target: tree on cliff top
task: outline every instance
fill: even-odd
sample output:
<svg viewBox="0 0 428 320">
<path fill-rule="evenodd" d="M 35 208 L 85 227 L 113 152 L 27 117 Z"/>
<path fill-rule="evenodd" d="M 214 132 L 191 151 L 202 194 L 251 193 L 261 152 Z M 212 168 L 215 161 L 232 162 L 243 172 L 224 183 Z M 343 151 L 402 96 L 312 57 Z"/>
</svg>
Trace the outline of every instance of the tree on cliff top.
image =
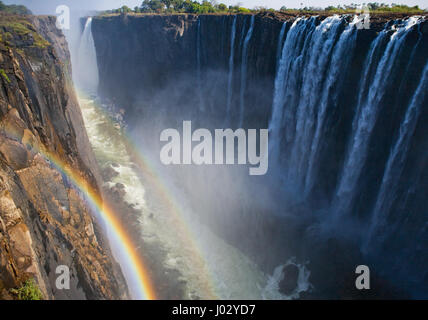
<svg viewBox="0 0 428 320">
<path fill-rule="evenodd" d="M 164 9 L 164 5 L 162 1 L 160 0 L 144 0 L 144 1 L 141 6 L 140 11 L 143 12 L 159 12 L 163 10 Z"/>
<path fill-rule="evenodd" d="M 193 0 L 144 0 L 140 7 L 136 7 L 132 10 L 125 6 L 118 9 L 105 11 L 104 13 L 128 13 L 132 12 L 137 13 L 191 13 L 195 14 L 218 13 L 244 13 L 273 12 L 277 10 L 265 7 L 256 7 L 252 9 L 245 8 L 238 5 L 227 6 L 223 3 L 219 3 L 215 0 L 201 0 L 197 1 Z M 293 13 L 303 13 L 318 14 L 321 12 L 326 12 L 340 14 L 355 13 L 355 11 L 360 5 L 352 3 L 348 5 L 329 6 L 325 8 L 317 7 L 306 7 L 298 9 L 291 9 L 284 6 L 278 11 Z M 422 10 L 418 6 L 410 7 L 406 5 L 390 4 L 371 2 L 366 4 L 372 13 L 404 13 L 415 14 L 426 13 L 426 10 Z"/>
<path fill-rule="evenodd" d="M 205 0 L 200 1 L 202 2 L 187 0 L 144 0 L 139 11 L 140 12 L 155 13 L 153 12 L 160 13 L 164 12 L 173 13 L 177 12 L 180 13 L 195 13 L 199 14 L 206 13 L 225 12 L 229 11 L 226 5 L 222 3 L 219 4 L 214 0 L 209 1 Z"/>
</svg>

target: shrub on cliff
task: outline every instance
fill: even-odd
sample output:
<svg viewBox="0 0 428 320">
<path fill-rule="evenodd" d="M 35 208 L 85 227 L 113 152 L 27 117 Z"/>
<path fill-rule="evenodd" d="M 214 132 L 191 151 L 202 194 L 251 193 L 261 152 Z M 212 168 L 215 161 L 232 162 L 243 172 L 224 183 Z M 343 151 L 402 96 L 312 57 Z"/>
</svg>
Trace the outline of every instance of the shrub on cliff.
<svg viewBox="0 0 428 320">
<path fill-rule="evenodd" d="M 47 48 L 51 44 L 38 33 L 36 31 L 34 27 L 30 21 L 28 21 L 26 17 L 15 15 L 2 15 L 0 21 L 0 42 L 5 42 L 6 45 L 11 46 L 17 45 L 18 46 L 30 46 L 40 48 Z"/>
<path fill-rule="evenodd" d="M 11 82 L 11 81 L 6 73 L 4 69 L 0 69 L 0 73 L 3 78 L 9 83 Z"/>
<path fill-rule="evenodd" d="M 18 300 L 43 300 L 43 296 L 40 290 L 37 285 L 33 279 L 30 279 L 25 282 L 24 283 L 20 288 L 11 290 L 11 293 L 16 296 Z"/>
</svg>

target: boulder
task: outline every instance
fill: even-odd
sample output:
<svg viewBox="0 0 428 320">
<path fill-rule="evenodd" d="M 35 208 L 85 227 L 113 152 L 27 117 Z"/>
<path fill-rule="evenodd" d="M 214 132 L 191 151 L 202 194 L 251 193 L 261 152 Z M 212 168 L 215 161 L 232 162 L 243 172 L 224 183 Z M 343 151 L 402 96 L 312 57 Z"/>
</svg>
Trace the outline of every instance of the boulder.
<svg viewBox="0 0 428 320">
<path fill-rule="evenodd" d="M 283 279 L 279 282 L 279 290 L 282 294 L 286 295 L 290 295 L 291 294 L 297 289 L 299 272 L 299 268 L 294 264 L 289 264 L 285 266 L 284 267 L 282 271 L 283 275 Z"/>
<path fill-rule="evenodd" d="M 0 145 L 0 153 L 10 166 L 15 170 L 19 170 L 28 167 L 31 159 L 31 156 L 27 149 L 19 142 L 13 140 L 5 139 Z"/>
</svg>

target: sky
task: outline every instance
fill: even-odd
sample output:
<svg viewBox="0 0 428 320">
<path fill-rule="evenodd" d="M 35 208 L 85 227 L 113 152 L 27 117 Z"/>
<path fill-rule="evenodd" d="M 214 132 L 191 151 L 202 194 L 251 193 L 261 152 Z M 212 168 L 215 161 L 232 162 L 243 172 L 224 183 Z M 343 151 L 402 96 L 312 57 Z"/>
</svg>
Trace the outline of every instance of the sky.
<svg viewBox="0 0 428 320">
<path fill-rule="evenodd" d="M 25 5 L 36 14 L 54 14 L 57 6 L 62 5 L 68 5 L 71 10 L 81 11 L 82 10 L 102 10 L 116 8 L 126 5 L 132 8 L 141 4 L 144 0 L 3 0 L 4 3 L 9 4 L 21 4 Z M 395 3 L 406 4 L 412 6 L 417 5 L 422 8 L 428 8 L 428 0 L 395 0 L 391 1 L 385 0 L 360 0 L 362 1 L 354 0 L 217 0 L 218 3 L 222 2 L 228 5 L 235 5 L 238 3 L 243 6 L 249 8 L 253 8 L 257 6 L 261 6 L 278 9 L 283 6 L 290 8 L 298 8 L 307 6 L 324 7 L 332 5 L 368 2 Z"/>
</svg>

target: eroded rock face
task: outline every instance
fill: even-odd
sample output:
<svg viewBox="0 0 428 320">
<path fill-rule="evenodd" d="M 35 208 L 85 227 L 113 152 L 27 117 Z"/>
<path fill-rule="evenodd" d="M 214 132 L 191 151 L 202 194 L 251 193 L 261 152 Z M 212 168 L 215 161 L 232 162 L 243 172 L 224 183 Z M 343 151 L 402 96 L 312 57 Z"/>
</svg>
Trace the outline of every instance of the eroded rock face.
<svg viewBox="0 0 428 320">
<path fill-rule="evenodd" d="M 117 264 L 113 259 L 108 246 L 88 207 L 75 187 L 47 158 L 47 154 L 53 154 L 63 163 L 98 190 L 99 173 L 88 141 L 77 101 L 70 82 L 71 72 L 67 45 L 64 37 L 56 27 L 54 17 L 21 17 L 0 15 L 0 31 L 2 35 L 0 43 L 0 256 L 0 299 L 16 299 L 9 289 L 19 287 L 27 279 L 34 278 L 45 299 L 119 299 L 128 297 L 125 281 Z M 70 290 L 58 290 L 55 285 L 57 276 L 56 269 L 60 264 L 70 268 Z M 16 32 L 14 23 L 22 25 L 28 32 Z"/>
</svg>

